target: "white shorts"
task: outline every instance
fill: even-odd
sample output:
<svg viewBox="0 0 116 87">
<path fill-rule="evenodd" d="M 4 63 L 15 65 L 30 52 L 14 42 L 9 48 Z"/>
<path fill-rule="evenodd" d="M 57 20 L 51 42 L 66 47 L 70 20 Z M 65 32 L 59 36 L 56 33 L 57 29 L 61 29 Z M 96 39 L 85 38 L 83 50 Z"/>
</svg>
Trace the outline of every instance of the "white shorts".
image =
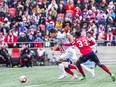
<svg viewBox="0 0 116 87">
<path fill-rule="evenodd" d="M 74 48 L 70 47 L 64 52 L 66 53 L 64 53 L 59 57 L 64 60 L 70 59 L 71 62 L 73 62 L 78 59 L 76 55 L 76 52 Z"/>
</svg>

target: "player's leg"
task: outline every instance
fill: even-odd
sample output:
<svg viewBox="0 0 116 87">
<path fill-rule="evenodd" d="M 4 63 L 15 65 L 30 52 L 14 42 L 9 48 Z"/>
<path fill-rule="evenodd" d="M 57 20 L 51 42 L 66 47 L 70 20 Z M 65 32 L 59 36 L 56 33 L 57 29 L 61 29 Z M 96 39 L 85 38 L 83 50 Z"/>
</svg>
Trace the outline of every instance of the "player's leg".
<svg viewBox="0 0 116 87">
<path fill-rule="evenodd" d="M 95 72 L 94 67 L 95 69 L 95 63 L 94 62 L 90 60 L 90 68 L 94 78 L 95 76 Z"/>
<path fill-rule="evenodd" d="M 65 66 L 65 71 L 69 74 L 73 76 L 72 79 L 76 79 L 78 76 L 72 71 L 71 70 L 69 66 L 70 65 L 72 65 L 73 68 L 73 65 L 68 63 L 69 62 L 63 62 L 64 68 Z"/>
<path fill-rule="evenodd" d="M 115 81 L 115 78 L 113 73 L 111 73 L 111 72 L 107 67 L 106 65 L 102 64 L 99 62 L 97 63 L 96 64 L 100 67 L 111 76 L 112 80 Z"/>
<path fill-rule="evenodd" d="M 69 74 L 73 76 L 74 76 L 74 72 L 72 72 L 69 68 L 65 68 L 65 71 Z"/>
<path fill-rule="evenodd" d="M 75 62 L 76 62 L 78 58 L 77 57 L 76 52 L 74 48 L 70 49 L 71 53 L 70 58 L 70 65 L 69 63 L 68 68 L 73 69 L 74 69 L 80 74 L 76 65 L 75 66 Z"/>
<path fill-rule="evenodd" d="M 60 71 L 61 69 L 61 73 L 62 73 L 60 77 L 57 78 L 59 79 L 63 79 L 67 77 L 63 63 L 60 63 L 59 66 Z"/>
<path fill-rule="evenodd" d="M 94 76 L 94 72 L 92 72 L 92 70 L 86 66 L 82 64 L 81 63 L 82 68 L 87 71 L 91 73 L 92 75 L 93 78 Z M 72 62 L 73 61 L 77 60 L 77 57 L 75 52 L 73 50 L 73 57 L 70 58 L 72 58 Z M 76 66 L 69 65 L 69 68 L 72 68 L 77 70 L 78 71 Z"/>
<path fill-rule="evenodd" d="M 90 68 L 94 70 L 95 66 L 95 62 L 94 62 L 90 60 L 89 59 L 90 63 Z M 95 48 L 94 46 L 93 51 L 96 55 L 97 51 L 96 46 Z"/>
<path fill-rule="evenodd" d="M 86 79 L 85 73 L 84 72 L 81 66 L 81 63 L 83 63 L 87 61 L 88 59 L 89 61 L 90 56 L 90 52 L 89 54 L 81 56 L 80 57 L 76 62 L 76 64 L 79 70 L 83 77 L 79 79 L 82 80 Z"/>
<path fill-rule="evenodd" d="M 59 61 L 60 64 L 59 65 L 60 71 L 61 69 L 62 75 L 57 79 L 63 79 L 67 77 L 63 63 L 60 63 L 61 62 L 62 62 L 68 58 L 69 54 L 69 52 L 67 50 L 65 53 L 60 56 L 57 60 L 58 63 Z"/>
<path fill-rule="evenodd" d="M 79 75 L 80 73 L 76 65 L 72 64 L 70 64 L 69 63 L 68 68 L 73 69 L 75 69 Z"/>
<path fill-rule="evenodd" d="M 94 62 L 90 60 L 89 59 L 90 63 L 90 67 L 92 74 L 93 72 L 93 78 L 95 75 L 95 70 L 94 69 L 96 66 L 95 62 Z M 97 51 L 96 46 L 95 48 L 94 46 L 93 51 L 96 55 Z"/>
<path fill-rule="evenodd" d="M 93 61 L 106 72 L 110 75 L 113 81 L 115 81 L 115 79 L 114 74 L 110 73 L 112 72 L 107 68 L 108 67 L 103 64 L 102 65 L 98 58 L 96 54 L 93 52 L 91 55 L 91 60 Z"/>
<path fill-rule="evenodd" d="M 86 76 L 82 68 L 80 58 L 75 62 L 77 63 L 75 63 L 78 69 L 82 76 L 83 77 L 79 78 L 79 80 L 83 80 L 86 79 Z"/>
<path fill-rule="evenodd" d="M 92 77 L 96 76 L 95 75 L 93 71 L 89 68 L 83 64 L 81 64 L 82 68 L 92 74 Z"/>
</svg>

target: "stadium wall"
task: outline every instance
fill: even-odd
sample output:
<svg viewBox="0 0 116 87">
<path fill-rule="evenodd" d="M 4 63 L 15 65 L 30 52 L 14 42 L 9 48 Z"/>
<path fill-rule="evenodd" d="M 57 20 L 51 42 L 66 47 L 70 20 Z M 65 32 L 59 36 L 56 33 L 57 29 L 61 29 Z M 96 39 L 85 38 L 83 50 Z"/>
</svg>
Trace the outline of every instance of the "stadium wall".
<svg viewBox="0 0 116 87">
<path fill-rule="evenodd" d="M 102 63 L 107 64 L 116 64 L 116 46 L 98 46 L 97 49 L 97 54 Z M 47 58 L 50 59 L 52 56 L 52 52 L 50 48 L 45 48 L 46 52 L 47 56 L 48 54 Z M 61 55 L 60 52 L 56 51 L 55 54 L 56 57 L 59 57 Z M 78 49 L 76 49 L 77 58 L 78 57 L 81 55 Z M 12 49 L 8 48 L 10 54 L 11 54 L 11 50 Z M 35 47 L 34 49 L 36 49 Z"/>
</svg>

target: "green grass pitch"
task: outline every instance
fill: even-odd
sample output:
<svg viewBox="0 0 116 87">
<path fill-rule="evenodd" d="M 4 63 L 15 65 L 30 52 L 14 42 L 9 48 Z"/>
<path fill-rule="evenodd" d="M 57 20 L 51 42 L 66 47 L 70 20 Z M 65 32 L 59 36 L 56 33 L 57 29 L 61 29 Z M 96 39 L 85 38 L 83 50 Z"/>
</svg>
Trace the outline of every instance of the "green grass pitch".
<svg viewBox="0 0 116 87">
<path fill-rule="evenodd" d="M 85 72 L 87 76 L 87 79 L 84 81 L 79 81 L 78 79 L 72 80 L 71 81 L 71 77 L 69 74 L 67 78 L 63 80 L 59 80 L 57 79 L 60 74 L 61 74 L 59 69 L 58 66 L 37 66 L 39 67 L 27 68 L 0 68 L 0 87 L 116 87 L 116 81 L 113 82 L 108 74 L 104 72 L 101 68 L 97 67 L 95 70 L 96 76 L 95 74 L 95 78 L 93 78 L 90 76 L 92 75 L 87 72 Z M 29 78 L 28 79 L 26 83 L 20 83 L 18 79 L 20 75 L 25 75 Z M 116 77 L 116 65 L 108 65 L 109 69 L 115 74 Z M 75 70 L 74 72 L 76 73 Z"/>
</svg>

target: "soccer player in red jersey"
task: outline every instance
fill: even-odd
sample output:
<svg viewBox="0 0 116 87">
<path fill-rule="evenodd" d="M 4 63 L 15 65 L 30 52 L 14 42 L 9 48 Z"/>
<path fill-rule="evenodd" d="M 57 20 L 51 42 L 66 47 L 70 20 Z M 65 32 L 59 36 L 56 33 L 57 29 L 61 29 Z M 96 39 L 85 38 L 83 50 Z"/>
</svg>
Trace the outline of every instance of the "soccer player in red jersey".
<svg viewBox="0 0 116 87">
<path fill-rule="evenodd" d="M 53 46 L 53 55 L 55 50 L 58 46 L 61 52 L 61 55 L 58 59 L 57 57 L 57 62 L 59 62 L 59 64 L 58 65 L 62 73 L 62 75 L 57 79 L 63 79 L 67 77 L 66 72 L 71 73 L 69 74 L 73 75 L 74 79 L 76 77 L 77 79 L 76 75 L 72 74 L 70 69 L 74 69 L 77 70 L 77 66 L 76 68 L 75 65 L 68 64 L 68 62 L 64 62 L 68 59 L 73 63 L 75 63 L 77 59 L 76 52 L 74 48 L 71 43 L 72 39 L 73 40 L 72 36 L 69 32 L 65 32 L 61 33 L 61 32 L 54 30 L 56 29 L 51 29 L 50 32 L 50 37 L 53 38 L 57 39 L 57 44 L 54 48 Z M 79 71 L 83 76 L 82 68 L 83 68 L 87 71 L 91 73 L 93 77 L 93 72 L 89 68 L 82 64 L 81 63 L 81 67 L 80 65 L 78 69 Z"/>
<path fill-rule="evenodd" d="M 92 50 L 90 46 L 96 44 L 94 42 L 89 40 L 86 36 L 81 36 L 81 32 L 75 32 L 75 40 L 71 43 L 73 44 L 79 49 L 82 55 L 76 62 L 77 67 L 79 67 L 81 63 L 83 63 L 90 59 L 90 60 L 94 62 L 105 71 L 110 75 L 113 81 L 115 81 L 115 78 L 113 73 L 111 73 L 109 69 L 103 64 L 101 64 L 97 56 Z M 82 80 L 86 79 L 86 77 L 84 73 L 83 71 L 83 77 L 79 79 Z"/>
</svg>

